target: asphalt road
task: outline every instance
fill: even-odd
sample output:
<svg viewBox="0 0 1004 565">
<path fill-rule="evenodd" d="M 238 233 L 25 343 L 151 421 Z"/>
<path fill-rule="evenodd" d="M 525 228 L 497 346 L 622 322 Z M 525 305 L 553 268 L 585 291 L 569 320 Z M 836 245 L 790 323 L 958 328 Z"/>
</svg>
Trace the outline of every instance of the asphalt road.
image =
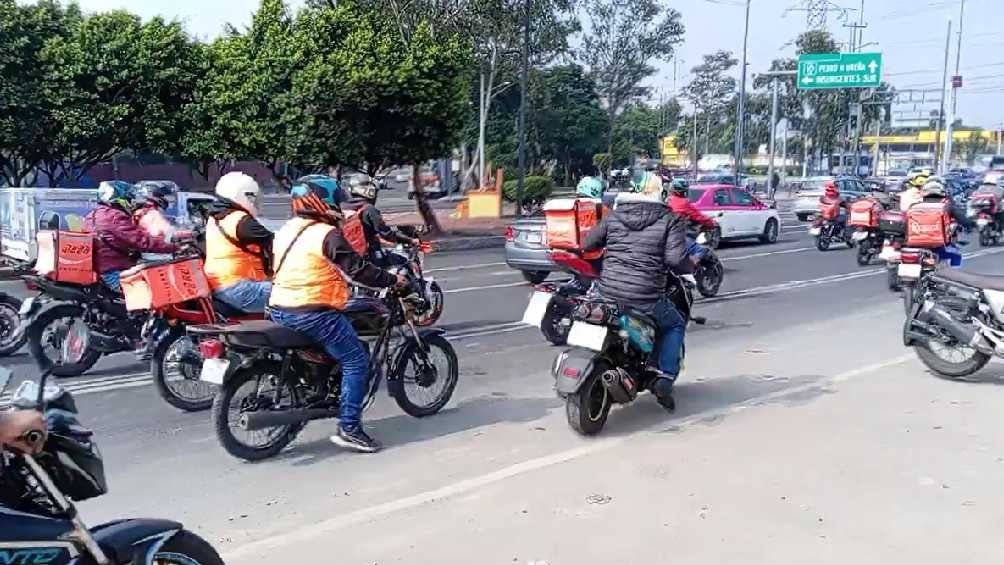
<svg viewBox="0 0 1004 565">
<path fill-rule="evenodd" d="M 998 418 L 1004 397 L 999 364 L 992 364 L 972 382 L 953 382 L 931 376 L 901 343 L 902 305 L 885 287 L 883 266 L 858 267 L 851 250 L 816 252 L 805 228 L 786 213 L 783 237 L 776 245 L 732 244 L 719 251 L 727 268 L 722 294 L 695 307 L 710 323 L 688 331 L 686 368 L 677 388 L 677 411 L 669 415 L 648 397 L 613 412 L 600 438 L 579 438 L 566 426 L 563 405 L 553 394 L 549 366 L 557 350 L 546 345 L 536 329 L 519 324 L 530 291 L 519 274 L 506 268 L 501 249 L 430 256 L 429 267 L 447 291 L 443 324 L 461 357 L 461 379 L 454 399 L 441 414 L 420 421 L 406 416 L 383 394 L 366 415 L 370 432 L 388 447 L 373 457 L 345 453 L 327 441 L 333 422 L 313 422 L 290 448 L 271 461 L 251 465 L 228 457 L 217 444 L 206 414 L 180 414 L 158 398 L 143 368 L 128 353 L 104 360 L 91 374 L 64 383 L 76 392 L 85 423 L 95 428 L 105 458 L 111 493 L 81 505 L 85 520 L 96 522 L 126 515 L 176 518 L 210 539 L 231 563 L 363 564 L 408 563 L 507 563 L 588 564 L 677 562 L 684 563 L 990 563 L 1004 554 L 998 526 L 1004 522 L 1004 435 Z M 1002 273 L 1000 247 L 968 259 L 970 269 Z M 24 353 L 9 359 L 21 375 L 33 373 Z"/>
</svg>

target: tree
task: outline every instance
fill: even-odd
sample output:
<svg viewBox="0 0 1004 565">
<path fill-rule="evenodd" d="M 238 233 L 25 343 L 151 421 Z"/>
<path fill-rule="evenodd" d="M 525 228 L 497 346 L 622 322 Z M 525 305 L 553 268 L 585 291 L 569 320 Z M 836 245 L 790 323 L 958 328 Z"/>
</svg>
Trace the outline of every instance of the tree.
<svg viewBox="0 0 1004 565">
<path fill-rule="evenodd" d="M 29 5 L 19 5 L 13 0 L 0 0 L 0 185 L 19 186 L 35 184 L 39 163 L 51 159 L 53 133 L 58 126 L 53 116 L 52 101 L 45 87 L 47 68 L 41 57 L 45 43 L 54 38 L 67 38 L 82 17 L 75 3 L 64 9 L 55 1 L 45 0 Z"/>
<path fill-rule="evenodd" d="M 172 154 L 178 152 L 184 126 L 184 110 L 191 102 L 200 67 L 197 49 L 178 22 L 167 23 L 158 17 L 144 24 L 137 17 L 122 10 L 86 17 L 65 37 L 58 36 L 47 41 L 40 55 L 46 70 L 43 91 L 52 104 L 52 118 L 56 126 L 49 141 L 51 150 L 43 161 L 43 166 L 52 179 L 58 175 L 77 180 L 93 166 L 127 149 Z"/>
<path fill-rule="evenodd" d="M 617 117 L 628 103 L 639 98 L 649 90 L 640 84 L 655 73 L 652 61 L 667 60 L 673 55 L 675 45 L 681 42 L 684 30 L 678 10 L 663 7 L 655 0 L 585 0 L 584 11 L 589 21 L 581 48 L 577 53 L 597 87 L 597 91 L 607 113 L 609 126 L 607 140 L 608 152 L 613 153 L 614 126 Z"/>
<path fill-rule="evenodd" d="M 700 159 L 702 152 L 722 152 L 723 146 L 728 147 L 729 131 L 734 137 L 735 127 L 733 116 L 737 114 L 734 103 L 737 99 L 736 94 L 736 79 L 728 73 L 739 63 L 729 51 L 719 51 L 704 55 L 703 63 L 690 69 L 694 76 L 683 90 L 683 96 L 695 109 L 696 116 L 691 116 L 678 139 L 678 145 L 686 149 Z"/>
<path fill-rule="evenodd" d="M 614 128 L 613 158 L 615 162 L 625 162 L 630 164 L 634 156 L 643 154 L 651 159 L 660 155 L 659 141 L 661 132 L 661 109 L 642 103 L 631 103 L 621 114 L 618 118 Z"/>
<path fill-rule="evenodd" d="M 965 158 L 967 165 L 972 166 L 979 155 L 985 152 L 989 146 L 990 141 L 980 129 L 975 131 L 971 131 L 969 136 L 963 141 L 955 144 L 956 155 Z"/>
</svg>

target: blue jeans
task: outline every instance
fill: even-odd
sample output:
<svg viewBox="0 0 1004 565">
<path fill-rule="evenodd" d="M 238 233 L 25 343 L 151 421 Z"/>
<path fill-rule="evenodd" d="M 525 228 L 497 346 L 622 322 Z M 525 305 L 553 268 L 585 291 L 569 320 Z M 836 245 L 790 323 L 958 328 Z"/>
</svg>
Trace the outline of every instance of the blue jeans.
<svg viewBox="0 0 1004 565">
<path fill-rule="evenodd" d="M 685 337 L 686 323 L 682 315 L 669 298 L 663 298 L 653 307 L 652 316 L 656 321 L 658 332 L 656 352 L 659 369 L 668 376 L 675 380 L 680 371 L 680 361 Z"/>
<path fill-rule="evenodd" d="M 100 277 L 105 286 L 117 293 L 121 294 L 123 292 L 121 284 L 120 271 L 108 271 L 101 274 Z"/>
<path fill-rule="evenodd" d="M 246 313 L 263 313 L 268 302 L 272 286 L 271 281 L 259 281 L 243 280 L 229 287 L 218 290 L 214 293 L 215 297 L 230 306 Z"/>
<path fill-rule="evenodd" d="M 342 370 L 340 409 L 340 425 L 343 430 L 352 431 L 360 426 L 362 407 L 368 388 L 369 361 L 368 356 L 348 318 L 336 310 L 328 310 L 313 312 L 295 312 L 272 308 L 270 314 L 273 321 L 287 327 L 304 333 L 323 346 L 326 352 L 340 363 Z"/>
</svg>

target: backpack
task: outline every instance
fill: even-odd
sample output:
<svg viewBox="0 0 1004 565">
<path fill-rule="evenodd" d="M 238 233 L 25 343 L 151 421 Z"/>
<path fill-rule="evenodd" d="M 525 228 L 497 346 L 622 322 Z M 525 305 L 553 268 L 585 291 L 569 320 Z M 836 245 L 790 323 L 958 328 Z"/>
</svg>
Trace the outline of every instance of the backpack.
<svg viewBox="0 0 1004 565">
<path fill-rule="evenodd" d="M 950 240 L 950 234 L 951 218 L 945 203 L 918 203 L 910 207 L 906 214 L 906 245 L 910 247 L 935 248 L 946 246 Z"/>
<path fill-rule="evenodd" d="M 342 228 L 342 237 L 352 248 L 359 255 L 365 257 L 369 251 L 368 244 L 362 220 L 363 213 L 369 208 L 370 204 L 365 204 L 359 208 L 346 214 L 346 219 Z"/>
<path fill-rule="evenodd" d="M 881 206 L 878 201 L 872 198 L 862 198 L 851 204 L 848 225 L 853 227 L 874 228 L 878 228 L 879 215 L 882 210 Z"/>
</svg>

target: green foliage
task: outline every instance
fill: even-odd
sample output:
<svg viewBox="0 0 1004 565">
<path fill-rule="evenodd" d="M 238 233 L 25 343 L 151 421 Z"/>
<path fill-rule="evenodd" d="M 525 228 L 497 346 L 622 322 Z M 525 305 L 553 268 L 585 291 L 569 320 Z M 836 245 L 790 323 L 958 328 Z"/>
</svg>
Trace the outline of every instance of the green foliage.
<svg viewBox="0 0 1004 565">
<path fill-rule="evenodd" d="M 969 136 L 963 141 L 955 143 L 953 152 L 959 157 L 963 157 L 967 164 L 971 166 L 975 161 L 978 156 L 986 151 L 990 143 L 989 139 L 984 136 L 981 130 L 971 131 Z"/>
<path fill-rule="evenodd" d="M 592 161 L 594 166 L 600 171 L 605 171 L 610 169 L 612 165 L 612 158 L 610 153 L 598 153 L 593 155 Z"/>
<path fill-rule="evenodd" d="M 555 184 L 553 180 L 549 177 L 541 176 L 527 176 L 524 180 L 524 184 L 522 198 L 523 206 L 528 209 L 532 209 L 539 206 L 550 197 L 554 190 Z M 503 195 L 506 200 L 511 202 L 515 202 L 517 198 L 517 185 L 518 181 L 514 179 L 503 182 Z"/>
</svg>

